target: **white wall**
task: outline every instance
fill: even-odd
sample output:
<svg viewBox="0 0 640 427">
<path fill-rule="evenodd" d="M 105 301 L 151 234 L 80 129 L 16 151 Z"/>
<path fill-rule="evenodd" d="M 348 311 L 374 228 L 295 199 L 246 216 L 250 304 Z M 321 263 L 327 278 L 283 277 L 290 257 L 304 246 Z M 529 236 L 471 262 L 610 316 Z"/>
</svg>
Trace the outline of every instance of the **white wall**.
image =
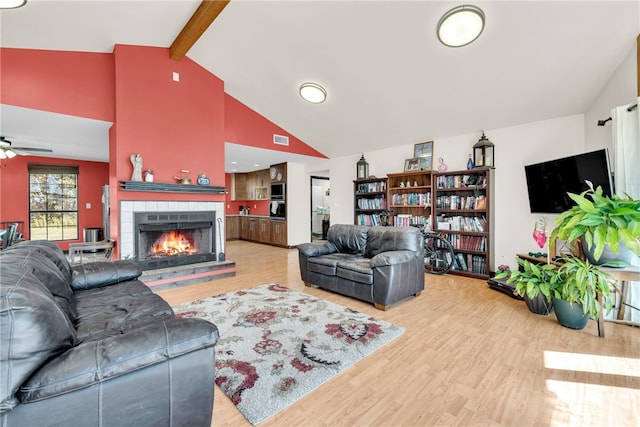
<svg viewBox="0 0 640 427">
<path fill-rule="evenodd" d="M 524 165 L 584 152 L 584 120 L 582 114 L 567 117 L 500 129 L 485 130 L 487 136 L 496 146 L 496 165 L 494 189 L 495 211 L 495 265 L 507 264 L 515 268 L 515 254 L 540 250 L 532 238 L 533 225 L 538 215 L 532 215 L 529 211 Z M 331 193 L 330 205 L 331 213 L 331 224 L 353 223 L 353 182 L 356 177 L 356 164 L 361 155 L 343 157 L 325 160 L 306 166 L 306 170 L 288 168 L 290 191 L 294 191 L 300 202 L 293 206 L 289 205 L 289 244 L 293 245 L 309 241 L 309 177 L 319 170 L 329 170 Z M 478 132 L 434 141 L 434 166 L 438 164 L 438 158 L 442 157 L 450 170 L 464 170 L 471 148 L 482 135 Z M 403 171 L 405 159 L 413 157 L 414 143 L 363 153 L 369 163 L 370 175 L 383 177 L 390 173 Z M 553 218 L 549 217 L 550 227 Z"/>
<path fill-rule="evenodd" d="M 637 49 L 635 43 L 632 49 L 608 81 L 603 89 L 593 102 L 585 114 L 585 152 L 592 151 L 603 148 L 609 148 L 610 158 L 613 167 L 614 163 L 612 145 L 612 124 L 610 120 L 605 126 L 597 126 L 598 120 L 604 120 L 611 116 L 611 111 L 614 107 L 637 103 Z"/>
</svg>

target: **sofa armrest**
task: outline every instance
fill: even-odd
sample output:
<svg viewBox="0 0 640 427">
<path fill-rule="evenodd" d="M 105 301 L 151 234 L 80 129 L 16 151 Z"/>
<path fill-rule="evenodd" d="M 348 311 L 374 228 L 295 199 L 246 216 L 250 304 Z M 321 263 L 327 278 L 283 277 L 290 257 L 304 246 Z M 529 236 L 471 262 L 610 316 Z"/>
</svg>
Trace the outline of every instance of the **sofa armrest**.
<svg viewBox="0 0 640 427">
<path fill-rule="evenodd" d="M 98 340 L 85 342 L 54 358 L 33 375 L 19 390 L 17 394 L 23 403 L 36 401 L 74 391 L 160 363 L 167 361 L 198 350 L 214 346 L 219 338 L 217 326 L 205 320 L 192 318 L 172 319 L 147 324 L 123 334 L 111 336 Z"/>
<path fill-rule="evenodd" d="M 103 261 L 76 265 L 71 268 L 72 272 L 72 283 L 71 285 L 74 290 L 83 289 L 90 289 L 100 287 L 134 279 L 140 276 L 142 272 L 138 264 L 135 262 L 127 260 L 118 260 L 113 262 Z"/>
<path fill-rule="evenodd" d="M 413 261 L 417 256 L 415 251 L 403 250 L 399 250 L 395 251 L 390 251 L 382 252 L 374 256 L 370 261 L 370 266 L 373 268 L 377 267 L 393 265 L 411 261 Z"/>
<path fill-rule="evenodd" d="M 320 242 L 304 243 L 297 246 L 299 253 L 307 257 L 319 256 L 333 253 L 337 252 L 336 246 L 332 243 L 326 241 L 324 242 Z"/>
</svg>

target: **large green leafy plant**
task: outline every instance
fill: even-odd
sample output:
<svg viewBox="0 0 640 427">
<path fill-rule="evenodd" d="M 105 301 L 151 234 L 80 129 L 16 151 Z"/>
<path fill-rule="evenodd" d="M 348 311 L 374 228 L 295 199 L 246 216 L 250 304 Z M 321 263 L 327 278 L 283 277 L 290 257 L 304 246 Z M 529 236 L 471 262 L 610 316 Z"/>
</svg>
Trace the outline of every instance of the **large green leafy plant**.
<svg viewBox="0 0 640 427">
<path fill-rule="evenodd" d="M 512 272 L 504 271 L 496 274 L 496 279 L 502 279 L 508 277 L 507 283 L 515 285 L 515 293 L 522 296 L 526 296 L 530 299 L 534 299 L 537 295 L 542 294 L 548 302 L 552 296 L 552 290 L 557 286 L 558 276 L 558 267 L 554 264 L 542 264 L 531 262 L 521 258 L 516 258 L 521 269 Z"/>
<path fill-rule="evenodd" d="M 601 266 L 591 264 L 588 260 L 583 260 L 576 257 L 565 257 L 562 259 L 563 263 L 557 270 L 557 274 L 552 291 L 553 296 L 571 303 L 578 303 L 582 305 L 583 313 L 589 313 L 592 318 L 598 318 L 600 304 L 597 299 L 601 294 L 603 303 L 607 312 L 611 310 L 612 306 L 612 300 L 610 290 L 613 280 L 609 273 L 600 268 Z M 611 266 L 610 263 L 602 266 Z"/>
<path fill-rule="evenodd" d="M 640 200 L 635 200 L 625 193 L 625 198 L 615 195 L 611 197 L 604 196 L 602 188 L 598 186 L 595 190 L 591 181 L 586 181 L 589 188 L 580 194 L 568 193 L 569 197 L 577 204 L 560 215 L 555 220 L 556 227 L 552 232 L 550 238 L 553 242 L 556 239 L 572 241 L 578 238 L 584 238 L 589 249 L 595 245 L 594 258 L 598 261 L 606 245 L 616 253 L 620 253 L 617 246 L 621 243 L 638 256 L 640 255 Z"/>
</svg>

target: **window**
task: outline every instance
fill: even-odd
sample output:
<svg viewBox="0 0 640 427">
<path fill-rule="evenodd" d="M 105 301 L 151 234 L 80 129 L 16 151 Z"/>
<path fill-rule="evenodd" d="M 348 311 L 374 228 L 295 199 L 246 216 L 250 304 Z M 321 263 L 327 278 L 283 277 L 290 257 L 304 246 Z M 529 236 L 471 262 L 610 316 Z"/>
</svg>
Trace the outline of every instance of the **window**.
<svg viewBox="0 0 640 427">
<path fill-rule="evenodd" d="M 66 166 L 29 165 L 29 180 L 30 202 L 29 215 L 30 237 L 33 240 L 78 240 L 78 197 L 77 186 L 78 168 Z"/>
</svg>

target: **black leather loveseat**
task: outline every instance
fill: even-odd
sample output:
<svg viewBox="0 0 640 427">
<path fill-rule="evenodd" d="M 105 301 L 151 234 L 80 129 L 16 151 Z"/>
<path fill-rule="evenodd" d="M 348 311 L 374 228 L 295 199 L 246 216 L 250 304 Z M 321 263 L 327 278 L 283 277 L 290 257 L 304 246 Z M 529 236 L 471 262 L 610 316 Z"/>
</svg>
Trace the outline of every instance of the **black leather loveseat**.
<svg viewBox="0 0 640 427">
<path fill-rule="evenodd" d="M 176 319 L 169 305 L 137 279 L 141 273 L 136 263 L 130 261 L 100 262 L 70 267 L 63 252 L 54 243 L 43 241 L 25 241 L 0 252 L 0 426 L 210 426 L 213 407 L 214 373 L 214 347 L 218 339 L 218 330 L 212 323 L 199 319 Z"/>
<path fill-rule="evenodd" d="M 298 244 L 300 270 L 302 279 L 307 286 L 313 285 L 345 295 L 373 303 L 377 309 L 385 310 L 392 304 L 413 295 L 417 296 L 424 288 L 424 272 L 423 235 L 418 229 L 411 227 L 400 227 L 362 226 L 337 224 L 330 227 L 327 234 L 327 241 Z"/>
</svg>

